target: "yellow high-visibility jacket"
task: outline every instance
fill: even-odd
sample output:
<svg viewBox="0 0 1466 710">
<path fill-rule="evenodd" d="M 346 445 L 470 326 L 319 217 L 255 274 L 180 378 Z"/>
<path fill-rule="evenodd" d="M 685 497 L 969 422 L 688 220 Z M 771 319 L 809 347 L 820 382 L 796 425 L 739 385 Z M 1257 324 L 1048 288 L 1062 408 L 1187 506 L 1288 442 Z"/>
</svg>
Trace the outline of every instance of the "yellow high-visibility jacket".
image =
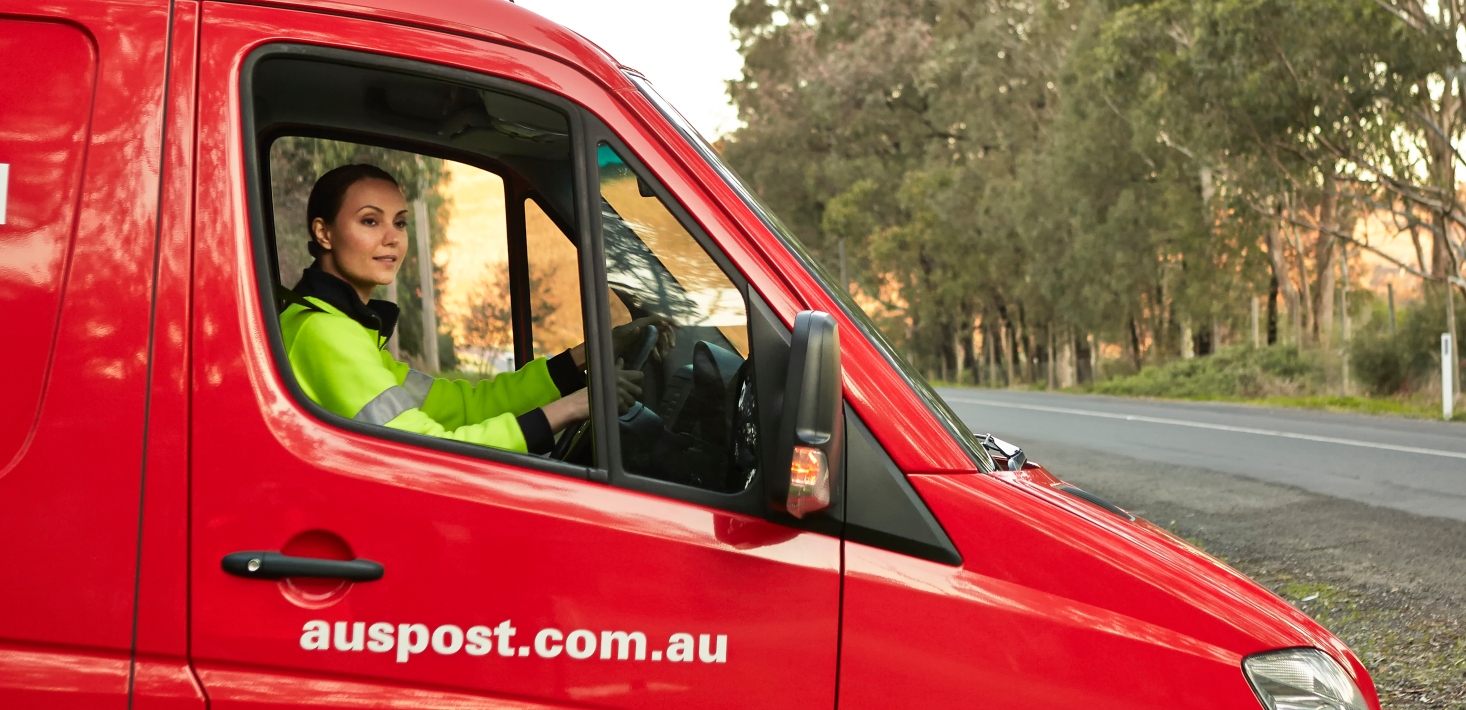
<svg viewBox="0 0 1466 710">
<path fill-rule="evenodd" d="M 310 268 L 287 300 L 291 303 L 280 315 L 285 347 L 294 375 L 305 394 L 328 411 L 359 421 L 427 435 L 515 451 L 542 453 L 553 447 L 552 433 L 541 407 L 584 385 L 584 378 L 567 351 L 552 359 L 538 358 L 518 370 L 476 383 L 430 376 L 394 359 L 385 349 L 397 317 L 397 305 L 379 300 L 364 305 L 349 284 L 317 268 Z"/>
</svg>

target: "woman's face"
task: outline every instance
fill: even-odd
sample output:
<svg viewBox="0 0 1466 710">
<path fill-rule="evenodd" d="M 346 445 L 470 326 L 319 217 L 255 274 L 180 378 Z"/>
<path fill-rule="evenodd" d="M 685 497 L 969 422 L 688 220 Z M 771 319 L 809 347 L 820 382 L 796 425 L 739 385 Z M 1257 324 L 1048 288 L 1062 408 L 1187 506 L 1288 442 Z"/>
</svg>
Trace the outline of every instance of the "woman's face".
<svg viewBox="0 0 1466 710">
<path fill-rule="evenodd" d="M 368 179 L 356 182 L 347 189 L 341 208 L 331 224 L 317 218 L 312 225 L 315 240 L 328 250 L 321 258 L 322 268 L 352 285 L 364 301 L 369 300 L 373 287 L 392 283 L 406 253 L 407 243 L 406 223 L 407 207 L 404 196 L 398 187 L 384 180 Z"/>
</svg>

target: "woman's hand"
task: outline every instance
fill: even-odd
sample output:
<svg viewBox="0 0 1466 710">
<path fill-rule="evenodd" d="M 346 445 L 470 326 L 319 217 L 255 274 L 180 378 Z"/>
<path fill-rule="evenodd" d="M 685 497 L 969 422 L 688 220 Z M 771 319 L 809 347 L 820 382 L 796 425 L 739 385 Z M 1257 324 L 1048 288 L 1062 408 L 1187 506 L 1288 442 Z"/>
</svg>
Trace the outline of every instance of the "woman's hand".
<svg viewBox="0 0 1466 710">
<path fill-rule="evenodd" d="M 558 433 L 573 424 L 586 420 L 590 417 L 588 389 L 581 389 L 546 405 L 542 409 L 550 426 L 552 433 Z"/>
<path fill-rule="evenodd" d="M 636 403 L 642 392 L 641 382 L 644 378 L 644 373 L 638 370 L 623 370 L 623 360 L 618 359 L 616 363 L 617 373 L 617 395 L 618 413 L 625 414 L 632 405 Z"/>
<path fill-rule="evenodd" d="M 590 418 L 590 412 L 588 388 L 583 388 L 546 405 L 542 409 L 553 433 L 559 433 L 570 425 Z M 642 392 L 641 383 L 645 375 L 640 371 L 622 369 L 623 361 L 617 360 L 616 383 L 618 412 L 624 414 L 638 399 Z"/>
<path fill-rule="evenodd" d="M 612 332 L 613 351 L 623 355 L 629 355 L 628 350 L 639 343 L 647 326 L 657 326 L 657 341 L 651 356 L 659 362 L 675 345 L 675 330 L 678 326 L 671 320 L 664 316 L 655 315 L 640 318 L 614 328 Z"/>
<path fill-rule="evenodd" d="M 625 354 L 626 350 L 636 345 L 643 336 L 644 328 L 650 324 L 658 327 L 658 338 L 650 357 L 660 361 L 675 345 L 675 329 L 680 326 L 665 316 L 648 316 L 615 327 L 612 332 L 613 352 Z M 582 342 L 569 350 L 574 364 L 583 371 L 586 367 L 585 344 Z"/>
</svg>

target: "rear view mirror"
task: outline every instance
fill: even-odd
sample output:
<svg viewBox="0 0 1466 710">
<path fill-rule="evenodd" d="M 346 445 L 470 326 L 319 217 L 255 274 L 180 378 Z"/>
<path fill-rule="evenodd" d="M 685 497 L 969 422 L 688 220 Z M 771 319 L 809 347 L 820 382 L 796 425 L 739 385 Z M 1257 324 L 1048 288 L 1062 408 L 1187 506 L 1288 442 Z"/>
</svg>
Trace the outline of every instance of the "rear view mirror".
<svg viewBox="0 0 1466 710">
<path fill-rule="evenodd" d="M 777 466 L 767 478 L 771 505 L 798 518 L 828 508 L 842 468 L 843 436 L 842 377 L 837 323 L 829 313 L 802 310 L 795 319 L 777 436 Z"/>
</svg>

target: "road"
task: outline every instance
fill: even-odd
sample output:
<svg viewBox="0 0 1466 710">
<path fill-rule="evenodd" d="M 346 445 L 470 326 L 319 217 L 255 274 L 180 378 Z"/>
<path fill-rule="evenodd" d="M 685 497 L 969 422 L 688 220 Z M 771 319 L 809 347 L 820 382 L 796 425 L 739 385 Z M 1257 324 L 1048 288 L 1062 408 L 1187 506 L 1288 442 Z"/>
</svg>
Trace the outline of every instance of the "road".
<svg viewBox="0 0 1466 710">
<path fill-rule="evenodd" d="M 1466 521 L 1466 426 L 1438 422 L 1216 403 L 1189 403 L 1006 390 L 944 389 L 939 392 L 975 433 L 989 432 L 1024 448 L 1031 459 L 1043 464 L 1046 451 L 1064 449 L 1067 465 L 1074 466 L 1074 448 L 1136 460 L 1220 472 L 1410 513 Z M 1060 477 L 1084 478 L 1083 471 L 1053 470 Z"/>
</svg>

